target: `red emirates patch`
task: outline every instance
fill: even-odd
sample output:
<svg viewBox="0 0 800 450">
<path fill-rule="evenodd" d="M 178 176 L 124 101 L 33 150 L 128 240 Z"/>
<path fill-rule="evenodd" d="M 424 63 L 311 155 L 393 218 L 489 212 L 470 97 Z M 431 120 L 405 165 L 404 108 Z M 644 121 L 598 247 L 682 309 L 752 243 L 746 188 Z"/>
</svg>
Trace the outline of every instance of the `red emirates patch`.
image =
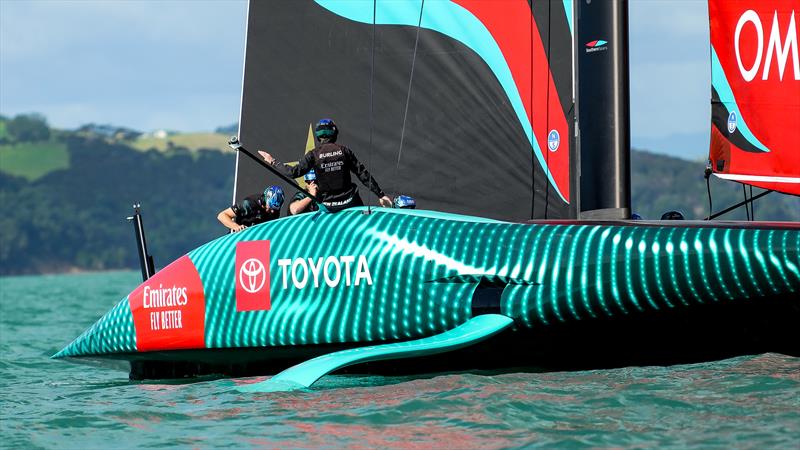
<svg viewBox="0 0 800 450">
<path fill-rule="evenodd" d="M 269 269 L 270 265 L 270 240 L 248 241 L 238 242 L 236 248 L 235 282 L 236 288 L 236 312 L 264 310 L 269 310 L 271 306 Z"/>
<path fill-rule="evenodd" d="M 157 273 L 130 294 L 129 301 L 136 329 L 137 351 L 142 351 L 205 348 L 204 334 L 205 304 L 203 284 L 195 267 L 188 256 L 184 256 Z"/>
</svg>

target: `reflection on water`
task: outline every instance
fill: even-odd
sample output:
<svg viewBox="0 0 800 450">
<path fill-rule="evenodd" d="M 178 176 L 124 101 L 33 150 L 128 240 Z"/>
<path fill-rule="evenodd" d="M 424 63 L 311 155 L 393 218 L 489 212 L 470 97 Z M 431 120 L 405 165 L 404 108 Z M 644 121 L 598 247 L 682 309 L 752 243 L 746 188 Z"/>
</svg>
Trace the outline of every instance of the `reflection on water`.
<svg viewBox="0 0 800 450">
<path fill-rule="evenodd" d="M 426 378 L 392 377 L 327 376 L 310 390 L 281 393 L 243 394 L 232 390 L 236 383 L 262 381 L 263 377 L 243 380 L 207 379 L 192 383 L 160 382 L 128 383 L 126 373 L 51 360 L 47 358 L 97 319 L 138 283 L 136 272 L 70 276 L 9 278 L 0 279 L 0 392 L 2 396 L 1 441 L 9 447 L 84 448 L 196 447 L 201 448 L 240 447 L 297 448 L 324 447 L 371 448 L 497 448 L 527 446 L 587 447 L 751 447 L 796 448 L 800 431 L 800 359 L 776 354 L 749 356 L 711 363 L 666 367 L 644 367 L 578 372 L 488 374 L 444 374 Z"/>
</svg>

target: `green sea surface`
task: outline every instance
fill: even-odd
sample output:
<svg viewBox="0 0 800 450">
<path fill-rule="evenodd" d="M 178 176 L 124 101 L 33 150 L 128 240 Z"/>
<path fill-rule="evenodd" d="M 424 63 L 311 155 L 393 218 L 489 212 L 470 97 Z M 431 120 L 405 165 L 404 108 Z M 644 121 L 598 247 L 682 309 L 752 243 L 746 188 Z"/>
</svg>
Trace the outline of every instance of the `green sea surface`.
<svg viewBox="0 0 800 450">
<path fill-rule="evenodd" d="M 137 271 L 67 275 L 0 278 L 0 448 L 319 448 L 569 448 L 800 448 L 800 359 L 778 354 L 754 355 L 701 364 L 571 372 L 485 374 L 481 373 L 432 374 L 418 377 L 326 376 L 312 390 L 250 395 L 233 391 L 234 384 L 259 380 L 201 379 L 190 383 L 170 381 L 129 382 L 125 371 L 49 359 L 141 282 Z"/>
</svg>

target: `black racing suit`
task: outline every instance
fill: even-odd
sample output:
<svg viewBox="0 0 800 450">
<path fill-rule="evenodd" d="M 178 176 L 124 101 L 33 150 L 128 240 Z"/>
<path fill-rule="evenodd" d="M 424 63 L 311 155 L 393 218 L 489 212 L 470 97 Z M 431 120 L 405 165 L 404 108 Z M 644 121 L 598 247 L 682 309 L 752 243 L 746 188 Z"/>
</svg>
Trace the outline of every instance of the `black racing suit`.
<svg viewBox="0 0 800 450">
<path fill-rule="evenodd" d="M 386 195 L 385 194 L 363 164 L 359 162 L 355 155 L 348 147 L 334 143 L 323 143 L 309 152 L 294 166 L 276 163 L 277 167 L 282 169 L 286 175 L 292 178 L 296 178 L 304 175 L 312 169 L 315 170 L 319 190 L 317 196 L 330 211 L 334 212 L 356 206 L 363 206 L 363 202 L 359 196 L 357 187 L 353 182 L 350 175 L 351 172 L 356 175 L 361 182 L 380 198 Z"/>
<path fill-rule="evenodd" d="M 267 208 L 264 202 L 262 194 L 253 194 L 243 199 L 241 203 L 233 206 L 231 208 L 235 215 L 234 222 L 240 225 L 250 226 L 262 223 L 271 220 L 279 218 L 280 212 Z"/>
<path fill-rule="evenodd" d="M 304 191 L 298 191 L 293 197 L 290 203 L 290 205 L 295 202 L 303 200 L 309 197 Z M 305 210 L 297 214 L 301 214 L 307 212 L 313 212 L 318 211 L 319 207 L 316 203 L 312 201 Z"/>
</svg>

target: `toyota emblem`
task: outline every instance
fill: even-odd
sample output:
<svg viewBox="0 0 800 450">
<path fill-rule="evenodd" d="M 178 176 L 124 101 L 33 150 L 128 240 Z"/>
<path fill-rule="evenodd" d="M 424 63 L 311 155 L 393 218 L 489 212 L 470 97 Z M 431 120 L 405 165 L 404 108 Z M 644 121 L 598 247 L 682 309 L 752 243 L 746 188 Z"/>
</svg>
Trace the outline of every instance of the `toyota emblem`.
<svg viewBox="0 0 800 450">
<path fill-rule="evenodd" d="M 265 284 L 266 278 L 266 271 L 264 266 L 261 261 L 255 258 L 249 258 L 240 267 L 238 278 L 240 286 L 247 292 L 251 294 L 259 292 Z"/>
</svg>

